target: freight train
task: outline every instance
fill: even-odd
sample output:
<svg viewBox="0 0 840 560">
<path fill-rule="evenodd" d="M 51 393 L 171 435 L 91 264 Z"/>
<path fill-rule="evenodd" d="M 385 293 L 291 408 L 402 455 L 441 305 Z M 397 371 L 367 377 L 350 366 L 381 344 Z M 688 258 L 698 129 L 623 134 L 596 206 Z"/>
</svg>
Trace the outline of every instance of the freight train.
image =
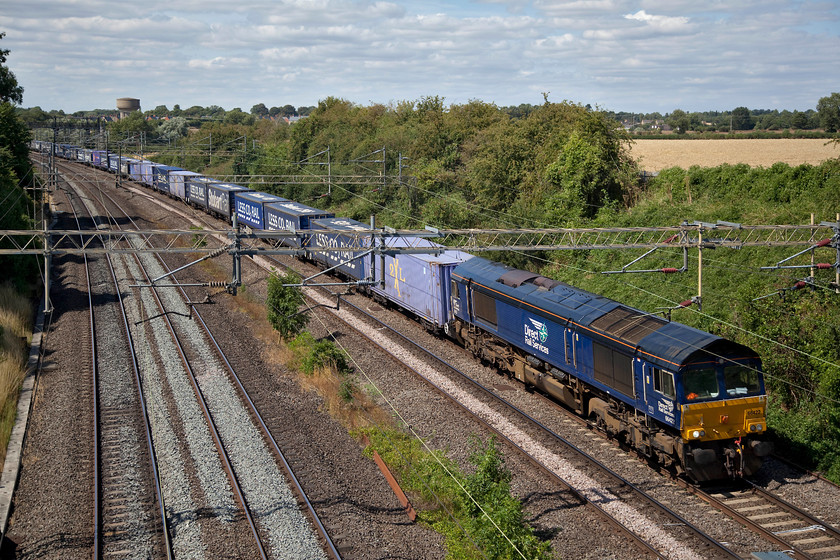
<svg viewBox="0 0 840 560">
<path fill-rule="evenodd" d="M 351 281 L 374 281 L 361 288 L 372 297 L 395 306 L 419 319 L 430 329 L 461 344 L 481 360 L 560 401 L 654 463 L 668 467 L 696 482 L 736 478 L 755 474 L 772 445 L 761 437 L 766 431 L 766 395 L 759 356 L 743 345 L 642 311 L 558 281 L 445 247 L 421 238 L 391 237 L 392 246 L 427 247 L 436 254 L 397 254 L 385 256 L 378 266 L 370 252 L 359 248 L 355 232 L 374 232 L 365 224 L 276 196 L 172 167 L 63 144 L 54 146 L 56 155 L 124 175 L 137 182 L 232 222 L 233 217 L 254 230 L 312 232 L 286 242 L 334 250 L 307 253 L 309 259 Z M 51 143 L 34 141 L 31 149 L 45 153 L 53 150 Z"/>
</svg>

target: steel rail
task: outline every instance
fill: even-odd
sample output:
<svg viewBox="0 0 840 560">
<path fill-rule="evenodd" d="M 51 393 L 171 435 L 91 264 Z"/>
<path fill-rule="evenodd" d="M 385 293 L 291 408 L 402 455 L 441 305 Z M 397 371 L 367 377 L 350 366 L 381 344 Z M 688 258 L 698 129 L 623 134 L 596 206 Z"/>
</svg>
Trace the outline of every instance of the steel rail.
<svg viewBox="0 0 840 560">
<path fill-rule="evenodd" d="M 781 535 L 790 535 L 798 533 L 789 531 L 774 531 L 775 527 L 763 525 L 746 512 L 724 502 L 710 491 L 690 485 L 684 481 L 679 481 L 686 490 L 702 499 L 720 511 L 731 517 L 749 529 L 790 553 L 796 560 L 815 560 L 815 554 L 824 554 L 819 550 L 809 550 Z M 835 544 L 833 548 L 835 552 L 840 551 L 840 533 L 837 529 L 789 503 L 749 482 L 745 481 L 750 490 L 741 496 L 757 496 L 762 500 L 771 505 L 794 517 L 796 521 L 801 521 L 805 523 L 807 528 L 818 530 L 834 539 Z M 759 509 L 764 506 L 752 506 Z"/>
<path fill-rule="evenodd" d="M 332 558 L 340 560 L 341 556 L 333 542 L 304 489 L 277 442 L 271 433 L 253 401 L 236 373 L 198 310 L 193 308 L 192 313 L 197 318 L 228 370 L 232 379 L 238 388 L 250 411 L 257 421 L 263 433 L 293 484 L 296 491 L 306 507 L 319 533 L 326 543 Z"/>
</svg>

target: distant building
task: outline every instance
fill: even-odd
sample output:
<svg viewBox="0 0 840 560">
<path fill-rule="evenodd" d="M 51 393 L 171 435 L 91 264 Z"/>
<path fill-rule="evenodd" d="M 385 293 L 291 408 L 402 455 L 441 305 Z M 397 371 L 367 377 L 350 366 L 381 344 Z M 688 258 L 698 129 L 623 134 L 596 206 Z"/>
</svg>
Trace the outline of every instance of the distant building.
<svg viewBox="0 0 840 560">
<path fill-rule="evenodd" d="M 135 98 L 117 98 L 116 103 L 117 109 L 120 111 L 119 116 L 120 119 L 126 118 L 132 112 L 140 110 L 140 100 Z"/>
</svg>

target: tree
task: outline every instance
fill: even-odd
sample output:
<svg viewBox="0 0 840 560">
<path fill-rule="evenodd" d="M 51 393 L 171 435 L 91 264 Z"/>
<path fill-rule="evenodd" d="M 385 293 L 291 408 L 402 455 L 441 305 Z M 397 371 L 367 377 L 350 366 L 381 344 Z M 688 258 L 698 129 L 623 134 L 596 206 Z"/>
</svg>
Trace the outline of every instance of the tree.
<svg viewBox="0 0 840 560">
<path fill-rule="evenodd" d="M 0 49 L 0 103 L 5 103 L 18 104 L 22 103 L 23 88 L 19 85 L 15 76 L 5 65 L 6 59 L 10 51 L 6 49 Z M 5 32 L 0 32 L 0 40 L 5 36 Z"/>
<path fill-rule="evenodd" d="M 178 116 L 180 117 L 174 117 L 167 121 L 162 122 L 159 126 L 158 129 L 159 134 L 163 137 L 172 140 L 186 136 L 188 131 L 188 126 L 186 118 Z"/>
<path fill-rule="evenodd" d="M 795 129 L 804 129 L 808 127 L 808 116 L 806 113 L 798 111 L 794 111 L 791 117 L 790 122 L 790 128 Z"/>
<path fill-rule="evenodd" d="M 671 127 L 679 133 L 686 133 L 690 128 L 690 119 L 688 114 L 684 111 L 676 108 L 666 120 Z"/>
<path fill-rule="evenodd" d="M 223 122 L 227 124 L 240 124 L 249 125 L 253 124 L 255 120 L 253 115 L 246 113 L 237 107 L 227 112 L 224 116 Z"/>
<path fill-rule="evenodd" d="M 269 115 L 269 110 L 264 103 L 258 103 L 253 106 L 250 110 L 250 114 L 256 117 L 261 118 L 265 117 Z"/>
<path fill-rule="evenodd" d="M 124 118 L 109 124 L 108 129 L 112 132 L 121 133 L 127 135 L 140 132 L 149 132 L 153 130 L 153 126 L 145 118 L 144 114 L 139 111 L 134 111 Z"/>
<path fill-rule="evenodd" d="M 152 112 L 152 114 L 159 117 L 166 116 L 170 113 L 166 105 L 158 105 Z"/>
<path fill-rule="evenodd" d="M 296 115 L 296 110 L 294 106 L 288 104 L 279 109 L 279 113 L 281 116 L 288 117 Z"/>
<path fill-rule="evenodd" d="M 840 130 L 840 93 L 834 92 L 829 96 L 821 98 L 817 105 L 817 110 L 819 117 L 820 126 L 824 128 L 826 132 L 834 133 Z"/>
<path fill-rule="evenodd" d="M 308 322 L 308 316 L 304 313 L 299 313 L 299 309 L 304 303 L 303 295 L 299 288 L 286 287 L 282 284 L 297 284 L 301 280 L 293 271 L 283 275 L 272 269 L 272 274 L 268 277 L 266 305 L 268 321 L 284 340 L 288 340 L 298 335 L 306 326 Z"/>
<path fill-rule="evenodd" d="M 733 110 L 731 115 L 732 121 L 732 130 L 751 130 L 754 126 L 749 109 L 745 107 L 738 107 Z"/>
</svg>

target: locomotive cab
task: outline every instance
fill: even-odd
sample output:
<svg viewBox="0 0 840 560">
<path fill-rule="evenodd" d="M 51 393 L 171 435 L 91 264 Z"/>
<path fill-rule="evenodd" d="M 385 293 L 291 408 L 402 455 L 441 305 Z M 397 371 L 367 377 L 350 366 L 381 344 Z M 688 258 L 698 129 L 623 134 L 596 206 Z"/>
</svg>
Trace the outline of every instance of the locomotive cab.
<svg viewBox="0 0 840 560">
<path fill-rule="evenodd" d="M 680 411 L 679 429 L 682 442 L 681 453 L 687 476 L 700 482 L 728 477 L 739 477 L 752 474 L 760 467 L 762 460 L 771 450 L 771 445 L 758 437 L 766 431 L 766 396 L 758 358 L 749 358 L 717 356 L 690 362 L 680 370 L 676 390 Z"/>
</svg>

